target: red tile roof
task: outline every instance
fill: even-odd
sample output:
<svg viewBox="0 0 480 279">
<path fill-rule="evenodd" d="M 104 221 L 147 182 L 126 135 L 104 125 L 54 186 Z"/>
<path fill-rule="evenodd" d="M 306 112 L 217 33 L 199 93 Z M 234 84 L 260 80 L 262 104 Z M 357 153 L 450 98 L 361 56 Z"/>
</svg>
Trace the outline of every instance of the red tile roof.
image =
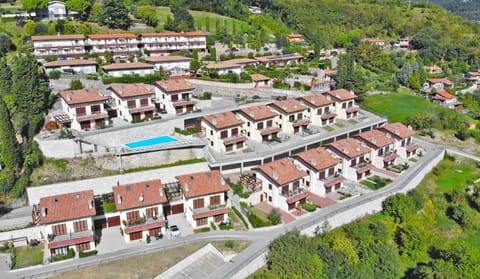
<svg viewBox="0 0 480 279">
<path fill-rule="evenodd" d="M 257 62 L 257 60 L 248 58 L 235 58 L 237 59 L 232 59 L 224 61 L 225 62 L 229 62 L 237 64 L 245 65 L 246 64 L 256 64 Z"/>
<path fill-rule="evenodd" d="M 289 113 L 293 113 L 303 111 L 307 109 L 307 107 L 296 99 L 285 99 L 287 100 L 277 101 L 271 104 L 274 108 L 276 108 L 282 111 L 283 112 Z"/>
<path fill-rule="evenodd" d="M 388 136 L 384 133 L 378 130 L 370 130 L 372 131 L 367 131 L 362 133 L 357 136 L 359 140 L 363 141 L 370 145 L 375 147 L 376 148 L 380 148 L 394 143 L 396 141 L 390 136 Z"/>
<path fill-rule="evenodd" d="M 206 67 L 208 69 L 218 69 L 235 68 L 241 68 L 243 65 L 233 62 L 227 61 L 220 61 L 222 62 L 208 64 Z"/>
<path fill-rule="evenodd" d="M 158 87 L 161 90 L 166 93 L 170 93 L 186 91 L 190 91 L 195 89 L 195 87 L 194 87 L 184 79 L 171 79 L 167 80 L 156 81 L 154 86 Z"/>
<path fill-rule="evenodd" d="M 43 67 L 48 68 L 53 67 L 70 66 L 74 66 L 93 65 L 97 65 L 97 62 L 93 60 L 76 59 L 74 60 L 60 60 L 48 62 L 43 64 Z"/>
<path fill-rule="evenodd" d="M 409 128 L 403 124 L 398 122 L 393 123 L 387 124 L 381 127 L 383 130 L 402 139 L 407 138 L 414 135 L 415 131 Z"/>
<path fill-rule="evenodd" d="M 352 92 L 354 91 L 349 91 L 345 89 L 337 89 L 324 93 L 326 94 L 337 99 L 341 101 L 344 101 L 354 99 L 358 97 Z"/>
<path fill-rule="evenodd" d="M 339 155 L 343 157 L 350 158 L 355 158 L 364 154 L 369 153 L 371 149 L 368 147 L 363 143 L 353 138 L 348 138 L 340 140 L 339 140 L 332 143 L 327 146 L 327 147 L 331 149 Z"/>
<path fill-rule="evenodd" d="M 142 37 L 160 37 L 173 36 L 177 37 L 182 36 L 189 37 L 202 36 L 206 36 L 206 32 L 196 31 L 194 32 L 167 32 L 147 33 L 142 33 Z"/>
<path fill-rule="evenodd" d="M 446 99 L 454 99 L 455 97 L 455 96 L 451 94 L 444 90 L 441 90 L 437 92 L 437 94 Z"/>
<path fill-rule="evenodd" d="M 272 118 L 278 115 L 272 108 L 266 105 L 258 105 L 256 106 L 252 106 L 241 109 L 241 113 L 246 117 L 252 120 L 257 121 Z"/>
<path fill-rule="evenodd" d="M 192 213 L 192 218 L 195 220 L 213 216 L 224 214 L 228 214 L 228 208 L 224 207 L 219 207 L 221 208 L 218 208 L 204 212 L 193 214 Z"/>
<path fill-rule="evenodd" d="M 261 74 L 252 74 L 250 75 L 253 81 L 260 81 L 271 80 L 271 78 Z"/>
<path fill-rule="evenodd" d="M 75 192 L 66 194 L 56 195 L 40 198 L 40 223 L 45 224 L 54 223 L 63 221 L 88 217 L 96 215 L 94 200 L 93 190 L 86 190 L 88 191 Z"/>
<path fill-rule="evenodd" d="M 294 60 L 301 59 L 304 57 L 300 55 L 290 54 L 286 54 L 288 55 L 269 56 L 255 57 L 255 61 L 256 60 L 260 62 L 267 62 L 282 61 L 286 60 L 286 61 L 290 60 Z"/>
<path fill-rule="evenodd" d="M 293 181 L 298 180 L 306 176 L 307 174 L 306 172 L 301 170 L 297 168 L 292 159 L 286 158 L 281 159 L 277 160 L 258 166 L 254 167 L 253 169 L 261 172 L 262 173 L 279 186 L 284 185 Z"/>
<path fill-rule="evenodd" d="M 32 36 L 31 39 L 33 41 L 50 41 L 59 40 L 57 41 L 64 40 L 84 40 L 85 36 L 82 34 L 72 34 L 68 35 L 48 35 Z"/>
<path fill-rule="evenodd" d="M 123 99 L 123 98 L 136 97 L 142 96 L 151 95 L 155 94 L 155 91 L 153 89 L 149 89 L 146 84 L 142 83 L 135 83 L 131 84 L 116 84 L 112 85 L 107 88 L 108 89 L 112 91 L 119 97 Z"/>
<path fill-rule="evenodd" d="M 167 202 L 167 198 L 162 185 L 161 180 L 157 179 L 156 180 L 144 181 L 130 184 L 126 185 L 114 186 L 113 189 L 115 201 L 116 206 L 117 210 L 125 210 L 142 207 L 161 204 Z"/>
<path fill-rule="evenodd" d="M 428 82 L 432 84 L 441 83 L 445 84 L 446 85 L 453 85 L 454 83 L 446 78 L 432 78 L 434 79 L 429 79 Z"/>
<path fill-rule="evenodd" d="M 188 174 L 176 177 L 179 182 L 185 197 L 189 198 L 208 195 L 218 193 L 225 192 L 229 190 L 229 188 L 222 176 L 220 170 L 215 170 L 211 171 Z"/>
<path fill-rule="evenodd" d="M 166 62 L 174 62 L 187 61 L 191 61 L 192 59 L 192 58 L 181 56 L 177 56 L 174 55 L 170 56 L 151 56 L 146 58 L 146 61 L 149 62 L 157 63 Z"/>
<path fill-rule="evenodd" d="M 221 129 L 233 126 L 235 126 L 243 124 L 244 122 L 236 116 L 233 112 L 228 111 L 226 112 L 222 112 L 204 116 L 203 119 L 205 120 L 217 129 Z"/>
<path fill-rule="evenodd" d="M 311 94 L 313 95 L 309 95 L 301 97 L 301 100 L 303 100 L 310 105 L 311 105 L 314 107 L 319 107 L 328 105 L 334 103 L 334 101 L 330 100 L 322 94 Z"/>
<path fill-rule="evenodd" d="M 139 62 L 135 62 L 133 63 L 116 63 L 108 65 L 102 67 L 103 69 L 108 71 L 117 70 L 137 69 L 154 69 L 154 66 L 150 64 L 146 63 Z"/>
<path fill-rule="evenodd" d="M 325 148 L 321 147 L 323 148 L 318 148 L 307 150 L 303 152 L 293 155 L 293 157 L 308 167 L 317 171 L 325 169 L 336 165 L 342 162 L 342 160 L 333 154 Z"/>
<path fill-rule="evenodd" d="M 128 33 L 119 33 L 115 34 L 91 34 L 90 33 L 89 38 L 94 40 L 103 39 L 111 39 L 130 38 L 136 38 L 138 37 L 134 34 Z"/>
<path fill-rule="evenodd" d="M 104 102 L 109 99 L 108 98 L 108 97 L 100 95 L 99 90 L 98 88 L 89 88 L 85 89 L 73 90 L 68 90 L 60 92 L 59 94 L 62 99 L 69 105 L 72 105 L 86 103 Z"/>
</svg>

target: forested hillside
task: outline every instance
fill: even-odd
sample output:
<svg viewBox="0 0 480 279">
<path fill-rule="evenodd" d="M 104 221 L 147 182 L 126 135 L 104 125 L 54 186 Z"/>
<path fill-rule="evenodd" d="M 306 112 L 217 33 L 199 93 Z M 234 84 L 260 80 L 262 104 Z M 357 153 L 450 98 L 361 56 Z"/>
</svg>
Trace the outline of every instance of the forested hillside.
<svg viewBox="0 0 480 279">
<path fill-rule="evenodd" d="M 480 1 L 472 0 L 430 0 L 430 2 L 438 4 L 443 6 L 450 11 L 454 13 L 465 17 L 471 20 L 480 21 Z M 426 2 L 425 0 L 422 2 Z"/>
</svg>

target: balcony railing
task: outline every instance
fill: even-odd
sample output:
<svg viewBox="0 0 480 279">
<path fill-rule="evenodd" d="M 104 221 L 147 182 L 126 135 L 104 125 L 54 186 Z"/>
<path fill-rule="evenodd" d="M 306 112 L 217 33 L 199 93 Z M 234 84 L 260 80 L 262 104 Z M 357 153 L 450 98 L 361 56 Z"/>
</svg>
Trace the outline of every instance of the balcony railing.
<svg viewBox="0 0 480 279">
<path fill-rule="evenodd" d="M 290 198 L 303 193 L 307 190 L 304 185 L 300 185 L 299 187 L 293 189 L 288 191 L 289 192 L 280 192 L 280 195 L 287 198 Z"/>
<path fill-rule="evenodd" d="M 62 235 L 59 235 L 49 234 L 47 238 L 49 243 L 53 243 L 70 240 L 82 238 L 91 236 L 95 233 L 92 232 L 94 231 L 88 230 L 84 231 L 78 232 L 73 232 Z"/>
<path fill-rule="evenodd" d="M 228 209 L 225 204 L 220 204 L 218 205 L 208 206 L 206 207 L 194 209 L 190 208 L 192 215 L 194 219 L 198 219 L 212 216 L 217 215 L 228 213 Z"/>
<path fill-rule="evenodd" d="M 135 220 L 123 220 L 122 222 L 125 227 L 133 227 L 142 225 L 155 223 L 163 221 L 165 221 L 165 218 L 162 216 L 157 216 L 151 218 L 141 217 Z"/>
</svg>

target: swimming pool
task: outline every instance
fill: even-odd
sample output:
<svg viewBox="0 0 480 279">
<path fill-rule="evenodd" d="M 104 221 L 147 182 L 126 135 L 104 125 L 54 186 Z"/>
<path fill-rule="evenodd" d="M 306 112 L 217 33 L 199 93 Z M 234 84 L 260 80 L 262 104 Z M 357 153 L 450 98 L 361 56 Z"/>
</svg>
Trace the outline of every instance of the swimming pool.
<svg viewBox="0 0 480 279">
<path fill-rule="evenodd" d="M 152 138 L 144 140 L 132 142 L 125 144 L 126 147 L 134 149 L 135 148 L 139 148 L 152 146 L 162 144 L 174 142 L 177 142 L 177 139 L 170 136 L 162 136 L 160 137 Z"/>
</svg>

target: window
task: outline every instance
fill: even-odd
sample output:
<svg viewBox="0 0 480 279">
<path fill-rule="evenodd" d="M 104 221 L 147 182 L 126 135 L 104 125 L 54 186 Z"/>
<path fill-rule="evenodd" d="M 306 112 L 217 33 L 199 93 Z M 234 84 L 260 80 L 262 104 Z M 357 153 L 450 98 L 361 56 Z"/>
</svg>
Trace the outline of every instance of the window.
<svg viewBox="0 0 480 279">
<path fill-rule="evenodd" d="M 154 229 L 149 229 L 149 235 L 152 236 L 161 235 L 161 228 L 152 228 Z"/>
<path fill-rule="evenodd" d="M 228 136 L 228 132 L 226 129 L 225 131 L 221 131 L 220 135 L 221 139 L 227 138 Z"/>
<path fill-rule="evenodd" d="M 210 135 L 213 136 L 214 132 L 213 134 L 213 130 L 210 130 Z"/>
<path fill-rule="evenodd" d="M 351 162 L 350 166 L 353 167 L 357 166 L 356 165 L 356 159 L 352 159 Z"/>
<path fill-rule="evenodd" d="M 292 122 L 295 120 L 295 116 L 294 115 L 290 115 L 289 117 L 289 121 Z"/>
<path fill-rule="evenodd" d="M 226 147 L 226 151 L 228 152 L 233 151 L 233 144 L 228 145 Z"/>
<path fill-rule="evenodd" d="M 56 225 L 52 226 L 52 233 L 56 236 L 63 235 L 67 234 L 66 224 L 58 224 L 60 225 Z"/>
<path fill-rule="evenodd" d="M 334 172 L 335 168 L 333 167 L 331 167 L 328 172 L 329 177 L 330 176 L 333 176 L 334 174 Z"/>
<path fill-rule="evenodd" d="M 231 135 L 233 136 L 237 136 L 238 134 L 238 130 L 239 132 L 238 128 L 233 128 L 231 131 Z"/>
<path fill-rule="evenodd" d="M 273 126 L 273 121 L 272 120 L 268 120 L 266 125 L 268 128 Z"/>
<path fill-rule="evenodd" d="M 84 221 L 78 221 L 73 223 L 74 231 L 74 232 L 78 232 L 87 231 L 88 229 L 88 225 L 86 220 L 82 220 Z"/>
<path fill-rule="evenodd" d="M 127 107 L 130 108 L 135 108 L 136 104 L 135 100 L 128 100 L 127 103 Z"/>
<path fill-rule="evenodd" d="M 173 102 L 178 100 L 178 95 L 174 94 L 176 95 L 171 95 L 171 101 Z"/>
<path fill-rule="evenodd" d="M 146 211 L 146 217 L 149 218 L 153 218 L 154 216 L 158 216 L 158 207 L 153 207 L 151 208 L 147 208 Z"/>
<path fill-rule="evenodd" d="M 344 108 L 345 109 L 347 104 L 346 103 L 342 103 L 342 108 Z"/>
<path fill-rule="evenodd" d="M 218 215 L 214 216 L 214 221 L 215 223 L 219 223 L 224 221 L 224 214 L 220 214 L 222 215 Z"/>
<path fill-rule="evenodd" d="M 202 219 L 197 219 L 196 222 L 197 227 L 207 225 L 208 223 L 208 218 L 200 218 Z"/>
<path fill-rule="evenodd" d="M 325 107 L 325 113 L 328 113 L 329 111 L 329 107 Z"/>
<path fill-rule="evenodd" d="M 258 124 L 257 122 L 257 129 L 259 130 L 263 129 L 263 125 L 264 123 L 263 122 L 259 122 Z"/>
<path fill-rule="evenodd" d="M 219 205 L 221 202 L 221 196 L 219 195 L 215 195 L 217 196 L 211 196 L 210 199 L 210 205 Z"/>
<path fill-rule="evenodd" d="M 79 116 L 86 115 L 86 108 L 84 107 L 79 107 L 77 108 L 76 109 L 76 115 Z"/>
<path fill-rule="evenodd" d="M 272 202 L 272 196 L 269 196 L 268 199 L 269 202 Z"/>
<path fill-rule="evenodd" d="M 130 241 L 141 239 L 143 238 L 143 234 L 142 231 L 138 231 L 140 232 L 134 232 L 129 234 Z"/>
<path fill-rule="evenodd" d="M 127 220 L 130 221 L 134 221 L 138 219 L 139 219 L 139 211 L 137 210 L 135 211 L 127 212 Z"/>
<path fill-rule="evenodd" d="M 317 114 L 320 115 L 322 114 L 322 108 L 320 108 L 317 110 Z"/>
<path fill-rule="evenodd" d="M 90 250 L 90 243 L 88 242 L 84 243 L 81 243 L 76 245 L 76 248 L 77 252 L 83 251 Z"/>
<path fill-rule="evenodd" d="M 383 148 L 382 148 L 380 149 L 379 149 L 377 154 L 380 156 L 384 155 L 383 154 Z"/>
<path fill-rule="evenodd" d="M 247 127 L 250 127 L 250 122 L 247 122 Z"/>
<path fill-rule="evenodd" d="M 244 142 L 239 142 L 236 144 L 236 148 L 239 149 L 243 148 L 244 146 Z"/>
<path fill-rule="evenodd" d="M 204 198 L 201 198 L 193 200 L 193 209 L 203 208 L 204 206 Z"/>
<path fill-rule="evenodd" d="M 269 184 L 268 187 L 269 190 L 272 190 L 272 184 Z"/>
<path fill-rule="evenodd" d="M 143 106 L 148 106 L 149 100 L 148 102 L 148 98 L 143 98 L 145 99 L 140 99 L 140 105 Z"/>
<path fill-rule="evenodd" d="M 302 119 L 303 118 L 303 114 L 302 113 L 298 113 L 297 115 L 297 119 Z"/>
</svg>

